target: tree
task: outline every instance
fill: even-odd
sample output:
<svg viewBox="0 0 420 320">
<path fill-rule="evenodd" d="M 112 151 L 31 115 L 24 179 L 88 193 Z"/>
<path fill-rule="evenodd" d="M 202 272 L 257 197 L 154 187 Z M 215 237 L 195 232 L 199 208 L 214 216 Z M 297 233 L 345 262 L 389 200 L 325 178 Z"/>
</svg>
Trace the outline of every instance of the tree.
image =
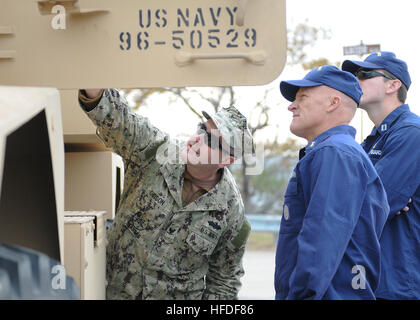
<svg viewBox="0 0 420 320">
<path fill-rule="evenodd" d="M 232 166 L 231 170 L 239 185 L 244 185 L 244 178 L 248 179 L 248 192 L 247 197 L 244 201 L 247 213 L 276 214 L 281 214 L 283 205 L 283 196 L 286 190 L 292 169 L 295 167 L 298 157 L 298 151 L 303 147 L 296 139 L 288 138 L 285 142 L 279 143 L 276 139 L 273 143 L 268 141 L 265 145 L 265 151 L 264 170 L 261 175 L 247 176 L 242 174 L 243 166 L 239 167 Z"/>
<path fill-rule="evenodd" d="M 304 70 L 311 70 L 320 66 L 334 64 L 325 58 L 316 58 L 309 61 L 307 52 L 309 47 L 312 47 L 320 39 L 326 40 L 330 38 L 330 32 L 322 28 L 318 28 L 308 25 L 307 19 L 304 23 L 300 23 L 293 29 L 288 30 L 288 47 L 287 51 L 288 57 L 288 65 L 301 65 Z M 339 65 L 340 63 L 336 61 L 335 65 Z"/>
</svg>

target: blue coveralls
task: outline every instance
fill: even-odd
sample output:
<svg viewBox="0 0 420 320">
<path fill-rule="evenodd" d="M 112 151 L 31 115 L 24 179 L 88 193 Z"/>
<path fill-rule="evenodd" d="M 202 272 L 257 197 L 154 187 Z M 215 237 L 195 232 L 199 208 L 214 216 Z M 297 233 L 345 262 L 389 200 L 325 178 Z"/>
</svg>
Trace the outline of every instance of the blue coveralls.
<svg viewBox="0 0 420 320">
<path fill-rule="evenodd" d="M 373 299 L 379 281 L 380 265 L 380 252 L 379 239 L 389 211 L 385 190 L 371 162 L 361 147 L 354 139 L 357 130 L 349 126 L 343 125 L 332 128 L 319 136 L 305 148 L 301 150 L 300 159 L 289 182 L 285 196 L 283 214 L 277 248 L 275 278 L 276 299 Z"/>
<path fill-rule="evenodd" d="M 376 293 L 377 298 L 390 299 L 420 299 L 420 117 L 410 112 L 409 105 L 402 105 L 386 117 L 382 124 L 371 133 L 362 144 L 362 146 L 374 164 L 387 192 L 390 209 L 390 213 L 380 240 L 382 256 L 380 283 Z M 413 200 L 409 211 L 400 215 L 395 214 L 406 206 L 410 198 Z"/>
</svg>

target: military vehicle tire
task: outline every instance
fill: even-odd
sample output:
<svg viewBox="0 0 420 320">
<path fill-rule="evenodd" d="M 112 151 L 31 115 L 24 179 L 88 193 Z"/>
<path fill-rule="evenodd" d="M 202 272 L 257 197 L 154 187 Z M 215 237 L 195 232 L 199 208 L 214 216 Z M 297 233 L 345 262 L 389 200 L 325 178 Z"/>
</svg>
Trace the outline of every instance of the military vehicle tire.
<svg viewBox="0 0 420 320">
<path fill-rule="evenodd" d="M 0 244 L 0 300 L 74 300 L 79 299 L 79 290 L 76 284 L 72 278 L 58 272 L 64 270 L 60 263 L 44 254 L 20 246 L 4 244 Z"/>
</svg>

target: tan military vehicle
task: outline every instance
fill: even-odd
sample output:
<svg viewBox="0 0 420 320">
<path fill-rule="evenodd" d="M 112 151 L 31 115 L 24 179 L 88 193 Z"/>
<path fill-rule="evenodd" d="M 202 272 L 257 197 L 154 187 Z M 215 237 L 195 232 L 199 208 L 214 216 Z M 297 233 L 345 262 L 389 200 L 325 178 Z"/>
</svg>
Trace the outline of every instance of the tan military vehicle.
<svg viewBox="0 0 420 320">
<path fill-rule="evenodd" d="M 0 299 L 65 298 L 105 299 L 105 246 L 106 222 L 113 219 L 123 190 L 124 168 L 120 157 L 105 148 L 96 135 L 94 127 L 78 106 L 77 88 L 133 88 L 211 86 L 246 86 L 267 84 L 277 78 L 285 65 L 286 49 L 285 0 L 127 0 L 123 1 L 105 0 L 0 0 L 0 244 L 0 283 Z M 17 270 L 19 279 L 11 276 Z"/>
</svg>

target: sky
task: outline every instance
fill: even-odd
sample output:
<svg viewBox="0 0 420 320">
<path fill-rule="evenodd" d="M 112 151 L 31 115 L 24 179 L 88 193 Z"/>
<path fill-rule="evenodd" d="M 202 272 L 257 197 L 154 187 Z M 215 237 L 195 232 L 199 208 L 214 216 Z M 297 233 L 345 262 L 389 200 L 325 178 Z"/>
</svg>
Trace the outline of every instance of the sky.
<svg viewBox="0 0 420 320">
<path fill-rule="evenodd" d="M 291 29 L 299 23 L 305 23 L 316 28 L 322 28 L 329 31 L 330 38 L 326 40 L 320 40 L 306 52 L 311 59 L 323 57 L 334 63 L 343 61 L 347 59 L 360 60 L 368 56 L 343 56 L 343 47 L 359 45 L 362 40 L 364 44 L 381 44 L 381 51 L 391 51 L 407 63 L 412 81 L 408 96 L 407 102 L 413 112 L 420 114 L 420 104 L 416 103 L 420 98 L 420 60 L 419 56 L 420 48 L 416 35 L 420 27 L 420 20 L 418 16 L 418 1 L 408 0 L 391 1 L 387 0 L 353 0 L 349 1 L 339 0 L 286 0 L 286 12 L 287 28 Z M 290 132 L 289 127 L 292 117 L 287 108 L 290 103 L 282 97 L 278 88 L 281 80 L 302 79 L 308 71 L 304 71 L 300 66 L 291 66 L 286 64 L 285 68 L 277 79 L 265 86 L 235 87 L 239 94 L 236 107 L 248 117 L 257 97 L 262 97 L 267 89 L 272 89 L 269 98 L 273 106 L 269 120 L 272 128 L 261 131 L 254 137 L 257 143 L 276 138 L 281 142 L 290 137 L 296 138 L 304 145 L 306 141 L 295 136 Z M 177 106 L 168 106 L 167 99 L 157 98 L 147 108 L 141 108 L 140 113 L 150 118 L 153 124 L 174 136 L 182 134 L 192 134 L 195 130 L 198 118 L 185 108 L 185 112 Z M 360 142 L 370 133 L 373 125 L 364 111 L 358 110 L 351 124 L 357 129 L 356 141 Z"/>
</svg>

